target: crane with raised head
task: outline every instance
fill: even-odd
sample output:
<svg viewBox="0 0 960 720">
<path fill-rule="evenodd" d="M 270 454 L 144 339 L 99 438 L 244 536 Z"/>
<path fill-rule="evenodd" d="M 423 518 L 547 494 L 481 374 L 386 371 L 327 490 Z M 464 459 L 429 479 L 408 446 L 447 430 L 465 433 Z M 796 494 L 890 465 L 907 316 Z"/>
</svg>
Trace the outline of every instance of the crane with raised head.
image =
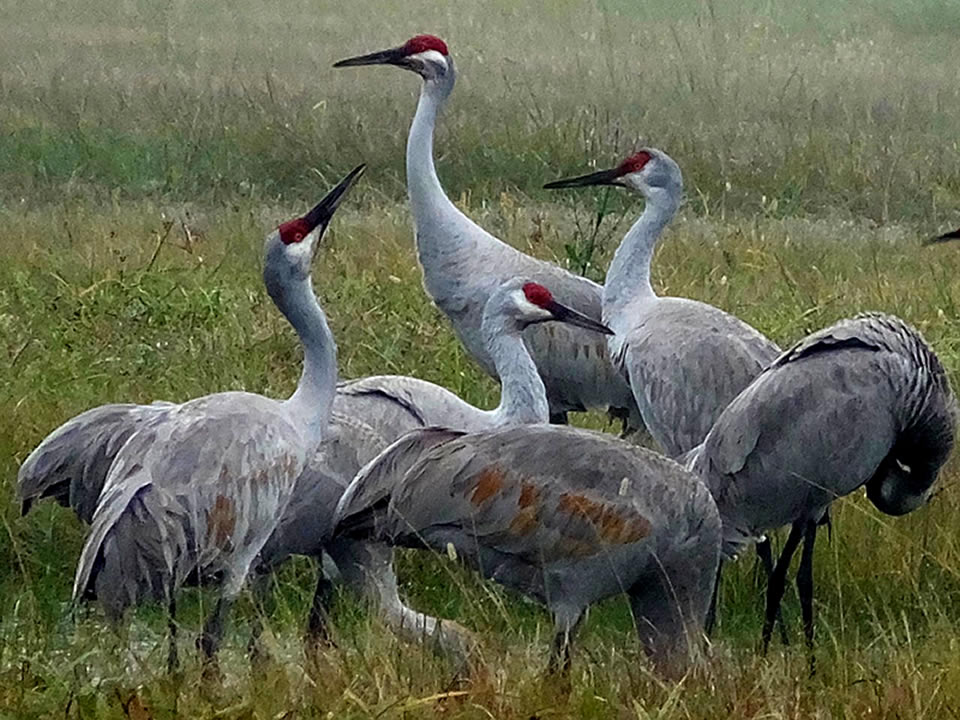
<svg viewBox="0 0 960 720">
<path fill-rule="evenodd" d="M 112 623 L 120 623 L 126 609 L 148 598 L 168 603 L 171 610 L 171 648 L 168 664 L 177 665 L 174 614 L 176 591 L 188 578 L 220 580 L 217 604 L 205 622 L 198 646 L 212 665 L 221 640 L 224 622 L 253 562 L 283 514 L 297 479 L 324 438 L 330 416 L 337 376 L 335 343 L 310 282 L 310 267 L 321 237 L 345 194 L 363 171 L 362 165 L 353 170 L 306 215 L 282 224 L 266 238 L 263 280 L 271 298 L 296 331 L 304 347 L 304 366 L 295 392 L 283 402 L 246 392 L 221 392 L 145 413 L 113 456 L 77 568 L 73 592 L 74 600 L 95 597 Z"/>
<path fill-rule="evenodd" d="M 488 302 L 484 328 L 497 302 L 516 311 L 498 327 L 499 346 L 490 343 L 506 393 L 511 387 L 524 402 L 501 402 L 502 411 L 491 429 L 469 432 L 433 427 L 407 433 L 362 469 L 341 498 L 334 518 L 334 537 L 382 541 L 394 546 L 427 547 L 446 553 L 449 547 L 485 576 L 538 600 L 552 612 L 556 630 L 550 668 L 567 671 L 571 638 L 587 606 L 622 591 L 629 595 L 639 635 L 658 669 L 671 676 L 683 671 L 705 622 L 719 560 L 721 523 L 708 489 L 676 462 L 602 434 L 546 425 L 548 414 L 544 385 L 520 336 L 528 323 L 549 318 L 545 311 L 554 304 L 546 288 L 521 278 L 507 283 Z"/>
<path fill-rule="evenodd" d="M 954 444 L 957 404 L 942 363 L 917 330 L 890 314 L 866 313 L 815 332 L 786 351 L 725 408 L 689 465 L 713 493 L 723 522 L 724 556 L 728 558 L 766 532 L 790 524 L 791 530 L 769 582 L 762 637 L 765 651 L 769 644 L 774 620 L 781 602 L 790 561 L 800 542 L 804 541 L 797 578 L 805 635 L 813 666 L 813 552 L 817 528 L 832 502 L 865 486 L 867 496 L 882 513 L 901 516 L 925 503 Z"/>
<path fill-rule="evenodd" d="M 454 88 L 455 67 L 446 43 L 433 35 L 417 35 L 399 47 L 338 61 L 335 68 L 380 64 L 397 66 L 417 73 L 424 81 L 408 138 L 406 152 L 407 187 L 415 229 L 416 248 L 426 291 L 440 310 L 450 319 L 455 333 L 468 352 L 490 376 L 497 377 L 493 360 L 485 345 L 481 327 L 483 311 L 488 298 L 504 280 L 520 275 L 550 288 L 559 301 L 598 321 L 601 316 L 601 286 L 565 270 L 558 265 L 528 256 L 483 230 L 454 205 L 442 188 L 434 165 L 433 140 L 437 116 Z M 575 327 L 541 326 L 528 329 L 524 337 L 546 387 L 553 422 L 564 422 L 568 411 L 607 407 L 627 418 L 628 427 L 639 428 L 639 418 L 629 386 L 610 364 L 605 342 Z"/>
</svg>

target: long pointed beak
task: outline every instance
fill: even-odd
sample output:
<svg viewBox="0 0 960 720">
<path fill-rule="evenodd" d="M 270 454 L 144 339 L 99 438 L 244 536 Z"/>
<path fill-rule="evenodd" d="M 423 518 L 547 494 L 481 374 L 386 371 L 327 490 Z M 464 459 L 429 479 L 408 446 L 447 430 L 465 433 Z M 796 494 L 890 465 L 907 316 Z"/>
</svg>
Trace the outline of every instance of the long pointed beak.
<svg viewBox="0 0 960 720">
<path fill-rule="evenodd" d="M 551 313 L 555 320 L 607 335 L 614 335 L 613 331 L 605 325 L 585 315 L 554 300 L 542 307 Z"/>
<path fill-rule="evenodd" d="M 402 65 L 406 56 L 402 47 L 398 47 L 340 60 L 333 64 L 334 68 L 382 64 L 397 65 Z"/>
<path fill-rule="evenodd" d="M 957 229 L 925 240 L 923 244 L 928 245 L 936 244 L 953 240 L 960 239 L 960 229 Z"/>
<path fill-rule="evenodd" d="M 343 198 L 354 183 L 363 173 L 365 169 L 365 164 L 361 164 L 356 167 L 346 176 L 312 209 L 303 217 L 311 230 L 321 225 L 325 225 L 329 223 Z"/>
<path fill-rule="evenodd" d="M 558 180 L 547 183 L 543 186 L 546 189 L 556 189 L 591 186 L 602 185 L 615 185 L 617 180 L 620 176 L 616 167 L 576 177 Z"/>
</svg>

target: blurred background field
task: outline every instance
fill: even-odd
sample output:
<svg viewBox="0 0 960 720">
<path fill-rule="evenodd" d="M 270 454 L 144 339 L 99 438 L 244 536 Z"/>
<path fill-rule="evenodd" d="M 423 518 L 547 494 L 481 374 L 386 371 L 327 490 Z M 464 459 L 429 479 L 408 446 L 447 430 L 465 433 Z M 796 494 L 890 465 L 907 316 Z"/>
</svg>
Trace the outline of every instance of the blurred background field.
<svg viewBox="0 0 960 720">
<path fill-rule="evenodd" d="M 369 175 L 336 218 L 314 278 L 338 339 L 343 377 L 391 371 L 432 379 L 487 407 L 498 389 L 471 364 L 420 287 L 404 193 L 403 149 L 419 81 L 392 68 L 331 70 L 338 58 L 402 43 L 418 31 L 447 39 L 461 74 L 437 137 L 438 171 L 451 197 L 482 225 L 517 246 L 601 279 L 614 247 L 643 203 L 613 192 L 592 256 L 584 251 L 602 194 L 555 194 L 539 189 L 545 180 L 615 162 L 639 143 L 664 148 L 681 164 L 688 199 L 655 258 L 654 279 L 658 291 L 712 301 L 785 344 L 840 317 L 869 309 L 895 312 L 922 329 L 958 382 L 960 365 L 960 246 L 922 249 L 919 239 L 960 224 L 960 4 L 950 0 L 850 2 L 533 2 L 249 2 L 61 1 L 0 3 L 0 349 L 8 357 L 0 387 L 0 717 L 534 717 L 697 718 L 956 717 L 960 712 L 960 499 L 957 460 L 950 462 L 933 503 L 903 520 L 882 517 L 859 496 L 837 504 L 832 541 L 817 544 L 818 674 L 807 680 L 795 598 L 787 597 L 796 642 L 759 659 L 760 601 L 750 557 L 726 576 L 712 660 L 678 687 L 659 685 L 644 666 L 624 606 L 615 601 L 593 611 L 574 665 L 572 698 L 565 701 L 541 683 L 548 625 L 540 612 L 441 560 L 405 554 L 400 564 L 407 594 L 417 607 L 457 619 L 481 633 L 487 674 L 462 688 L 448 663 L 394 639 L 349 595 L 337 603 L 337 648 L 324 654 L 321 668 L 303 668 L 296 640 L 312 590 L 310 563 L 294 562 L 278 578 L 278 611 L 269 619 L 275 662 L 253 675 L 244 659 L 246 607 L 227 644 L 225 689 L 212 695 L 195 688 L 200 669 L 192 655 L 180 680 L 163 677 L 163 616 L 148 608 L 138 614 L 130 636 L 142 665 L 118 655 L 96 612 L 70 613 L 67 601 L 84 530 L 69 511 L 44 505 L 22 520 L 14 499 L 15 469 L 47 431 L 85 408 L 111 401 L 179 400 L 227 388 L 286 394 L 297 380 L 300 358 L 293 334 L 265 296 L 259 277 L 261 241 L 269 226 L 299 213 L 350 167 L 365 160 Z M 190 593 L 183 623 L 194 630 L 205 598 Z M 605 418 L 592 414 L 576 422 L 607 429 Z"/>
</svg>

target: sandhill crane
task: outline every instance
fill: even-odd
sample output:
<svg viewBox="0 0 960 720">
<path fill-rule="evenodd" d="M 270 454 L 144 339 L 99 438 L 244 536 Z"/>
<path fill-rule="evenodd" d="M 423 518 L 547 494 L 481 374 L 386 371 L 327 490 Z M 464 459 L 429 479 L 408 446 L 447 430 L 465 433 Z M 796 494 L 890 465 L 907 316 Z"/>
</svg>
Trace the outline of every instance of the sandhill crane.
<svg viewBox="0 0 960 720">
<path fill-rule="evenodd" d="M 813 648 L 812 563 L 817 526 L 833 501 L 865 485 L 868 498 L 884 513 L 901 516 L 925 503 L 955 441 L 956 402 L 939 359 L 916 330 L 894 316 L 868 312 L 813 333 L 785 352 L 724 410 L 690 465 L 712 491 L 723 521 L 724 557 L 729 557 L 764 532 L 789 524 L 793 526 L 769 583 L 763 635 L 764 650 L 769 644 L 774 617 L 781 601 L 790 560 L 801 540 L 805 540 L 797 579 L 807 645 Z"/>
<path fill-rule="evenodd" d="M 554 615 L 557 633 L 550 667 L 566 669 L 571 635 L 587 605 L 612 594 L 629 591 L 641 638 L 657 665 L 666 672 L 684 667 L 690 638 L 703 627 L 719 557 L 720 527 L 715 507 L 705 487 L 673 461 L 600 434 L 543 425 L 548 418 L 545 388 L 520 335 L 527 325 L 572 313 L 555 302 L 546 288 L 520 277 L 506 282 L 490 298 L 484 313 L 483 331 L 503 383 L 504 396 L 498 410 L 489 414 L 491 428 L 473 433 L 434 427 L 407 433 L 360 471 L 340 500 L 335 517 L 334 538 L 380 539 L 395 545 L 429 546 L 445 550 L 449 543 L 484 575 L 544 602 Z M 586 328 L 609 333 L 607 329 L 583 316 L 571 315 Z"/>
<path fill-rule="evenodd" d="M 73 600 L 94 596 L 112 623 L 118 624 L 127 608 L 148 597 L 174 604 L 176 589 L 190 577 L 222 579 L 218 602 L 206 621 L 198 643 L 206 658 L 213 662 L 221 638 L 224 620 L 253 562 L 283 513 L 297 478 L 319 446 L 329 420 L 336 382 L 336 347 L 310 282 L 310 266 L 320 239 L 339 203 L 363 170 L 362 164 L 351 172 L 308 214 L 283 224 L 266 239 L 263 278 L 270 297 L 297 332 L 304 347 L 304 368 L 295 392 L 284 402 L 245 392 L 222 392 L 161 409 L 142 421 L 113 458 L 78 566 L 74 583 Z M 175 644 L 171 643 L 170 665 L 176 664 Z"/>
<path fill-rule="evenodd" d="M 550 288 L 560 301 L 598 321 L 601 315 L 601 286 L 552 264 L 529 256 L 497 239 L 474 223 L 449 200 L 438 179 L 433 158 L 433 138 L 436 119 L 455 85 L 455 67 L 446 44 L 435 36 L 417 35 L 399 47 L 339 61 L 333 67 L 387 64 L 410 70 L 423 77 L 423 85 L 407 142 L 406 159 L 408 193 L 414 222 L 416 247 L 425 287 L 436 306 L 451 320 L 455 333 L 468 352 L 492 377 L 498 377 L 481 332 L 482 313 L 487 299 L 504 280 L 520 275 Z M 529 329 L 524 336 L 543 379 L 553 420 L 563 422 L 567 412 L 606 406 L 629 414 L 628 425 L 638 428 L 639 418 L 629 386 L 610 364 L 605 343 L 593 335 L 571 327 L 546 326 Z"/>
<path fill-rule="evenodd" d="M 340 536 L 379 539 L 394 545 L 454 552 L 484 576 L 544 604 L 554 617 L 555 633 L 550 662 L 551 671 L 568 671 L 571 638 L 587 607 L 611 595 L 627 592 L 640 639 L 658 671 L 668 676 L 682 675 L 704 626 L 719 560 L 721 527 L 716 507 L 706 487 L 674 461 L 603 434 L 550 425 L 512 426 L 469 434 L 438 428 L 414 431 L 400 439 L 360 472 L 342 498 L 336 514 L 337 532 Z"/>
<path fill-rule="evenodd" d="M 616 333 L 607 339 L 611 358 L 628 379 L 648 431 L 669 456 L 678 457 L 701 442 L 727 404 L 781 352 L 778 347 L 755 329 L 715 306 L 686 298 L 656 296 L 650 281 L 651 262 L 659 237 L 678 209 L 684 189 L 680 167 L 665 152 L 648 147 L 633 154 L 614 168 L 574 178 L 547 183 L 544 187 L 552 189 L 601 185 L 622 186 L 642 193 L 647 201 L 643 213 L 625 235 L 608 269 L 603 291 L 603 319 Z"/>
<path fill-rule="evenodd" d="M 545 184 L 548 189 L 614 185 L 641 192 L 647 201 L 643 212 L 624 237 L 608 269 L 603 292 L 603 319 L 617 333 L 608 339 L 610 356 L 629 382 L 647 430 L 668 455 L 680 459 L 701 443 L 725 407 L 781 352 L 778 347 L 766 337 L 736 317 L 712 305 L 686 298 L 656 296 L 650 281 L 651 260 L 662 231 L 675 215 L 683 196 L 682 172 L 676 162 L 660 149 L 642 148 L 611 169 Z M 757 551 L 768 573 L 772 570 L 772 555 L 768 540 L 757 544 Z"/>
</svg>

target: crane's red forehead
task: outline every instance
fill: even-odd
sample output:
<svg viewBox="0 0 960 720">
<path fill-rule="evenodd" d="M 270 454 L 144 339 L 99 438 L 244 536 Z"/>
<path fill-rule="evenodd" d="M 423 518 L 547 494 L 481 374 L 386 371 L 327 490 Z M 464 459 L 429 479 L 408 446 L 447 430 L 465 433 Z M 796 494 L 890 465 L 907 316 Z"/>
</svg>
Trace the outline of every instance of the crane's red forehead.
<svg viewBox="0 0 960 720">
<path fill-rule="evenodd" d="M 287 245 L 300 242 L 307 236 L 312 229 L 306 219 L 301 217 L 281 224 L 278 228 L 281 241 Z"/>
<path fill-rule="evenodd" d="M 545 307 L 553 302 L 553 297 L 551 292 L 544 286 L 533 282 L 529 282 L 524 285 L 522 289 L 527 300 L 538 307 Z"/>
<path fill-rule="evenodd" d="M 413 55 L 432 50 L 436 51 L 445 56 L 449 54 L 446 43 L 441 39 L 435 36 L 426 34 L 414 36 L 403 45 L 403 50 L 406 55 Z"/>
<path fill-rule="evenodd" d="M 619 174 L 622 175 L 640 171 L 652 158 L 651 153 L 641 150 L 631 155 L 622 162 L 618 167 Z"/>
</svg>

